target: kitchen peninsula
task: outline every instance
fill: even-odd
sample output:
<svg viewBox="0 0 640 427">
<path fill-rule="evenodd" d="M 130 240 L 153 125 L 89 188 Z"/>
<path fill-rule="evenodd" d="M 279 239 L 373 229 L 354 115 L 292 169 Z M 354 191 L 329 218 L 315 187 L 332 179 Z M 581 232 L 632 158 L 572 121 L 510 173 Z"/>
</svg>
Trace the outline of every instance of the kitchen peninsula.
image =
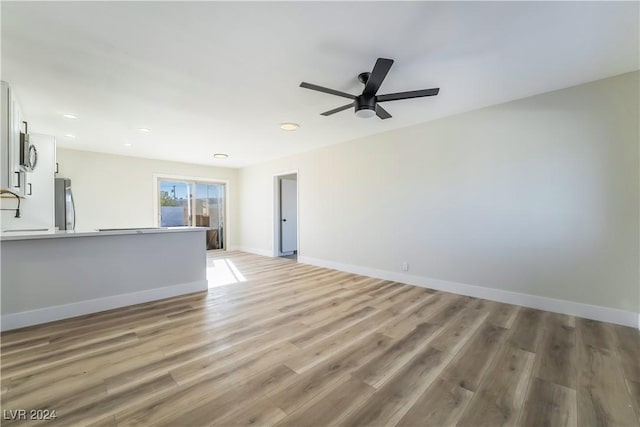
<svg viewBox="0 0 640 427">
<path fill-rule="evenodd" d="M 46 230 L 29 231 L 23 230 L 6 231 L 0 234 L 1 262 L 1 330 L 8 330 L 188 293 L 207 290 L 206 269 L 205 228 L 195 227 L 116 229 L 83 232 Z"/>
</svg>

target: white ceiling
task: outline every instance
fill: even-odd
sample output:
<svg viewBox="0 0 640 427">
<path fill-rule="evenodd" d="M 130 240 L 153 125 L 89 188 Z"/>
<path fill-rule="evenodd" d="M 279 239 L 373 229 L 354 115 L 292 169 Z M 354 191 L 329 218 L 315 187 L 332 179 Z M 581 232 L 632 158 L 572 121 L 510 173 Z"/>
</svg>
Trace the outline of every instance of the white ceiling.
<svg viewBox="0 0 640 427">
<path fill-rule="evenodd" d="M 238 167 L 486 106 L 639 69 L 639 2 L 366 2 L 207 3 L 203 2 L 2 2 L 2 78 L 15 87 L 32 131 L 57 135 L 59 146 L 160 159 Z M 393 119 L 359 119 L 349 110 L 326 118 L 318 113 L 345 104 L 345 99 L 297 87 L 302 80 L 355 94 L 363 90 L 356 74 L 370 70 L 378 56 L 396 60 L 379 93 L 441 87 L 440 96 L 385 103 Z M 296 132 L 281 131 L 280 122 L 295 121 L 302 127 Z M 212 159 L 217 151 L 230 154 L 227 160 Z M 75 122 L 61 117 L 65 112 L 79 116 Z M 147 135 L 135 130 L 142 127 L 152 129 Z"/>
</svg>

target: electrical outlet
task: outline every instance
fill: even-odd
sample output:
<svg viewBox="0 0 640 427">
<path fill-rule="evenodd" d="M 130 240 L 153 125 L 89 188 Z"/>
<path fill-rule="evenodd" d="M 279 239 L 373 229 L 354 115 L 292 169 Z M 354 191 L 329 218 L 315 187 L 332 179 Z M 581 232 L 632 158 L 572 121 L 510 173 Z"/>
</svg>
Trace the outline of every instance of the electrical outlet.
<svg viewBox="0 0 640 427">
<path fill-rule="evenodd" d="M 401 269 L 402 267 L 402 271 L 408 271 L 409 269 L 409 265 L 407 261 L 403 261 L 402 264 Z"/>
</svg>

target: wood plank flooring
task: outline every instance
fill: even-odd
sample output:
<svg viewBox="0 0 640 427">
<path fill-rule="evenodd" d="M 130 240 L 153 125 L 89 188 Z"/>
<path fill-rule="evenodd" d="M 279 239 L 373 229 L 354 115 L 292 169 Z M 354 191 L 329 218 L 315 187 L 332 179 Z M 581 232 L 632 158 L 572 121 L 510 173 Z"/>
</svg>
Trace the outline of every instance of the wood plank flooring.
<svg viewBox="0 0 640 427">
<path fill-rule="evenodd" d="M 3 333 L 1 347 L 2 425 L 187 426 L 221 425 L 343 426 L 636 426 L 640 425 L 640 336 L 635 329 L 466 297 L 240 252 L 210 254 L 208 262 L 212 269 L 227 269 L 226 280 L 234 282 L 203 292 Z M 56 411 L 55 420 L 11 419 L 16 409 Z"/>
</svg>

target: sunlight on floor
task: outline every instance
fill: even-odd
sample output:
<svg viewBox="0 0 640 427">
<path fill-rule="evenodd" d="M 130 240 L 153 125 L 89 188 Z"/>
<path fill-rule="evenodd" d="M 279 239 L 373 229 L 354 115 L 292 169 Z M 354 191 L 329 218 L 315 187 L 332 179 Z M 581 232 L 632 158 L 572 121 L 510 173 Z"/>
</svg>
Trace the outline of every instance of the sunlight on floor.
<svg viewBox="0 0 640 427">
<path fill-rule="evenodd" d="M 246 279 L 230 259 L 209 259 L 207 262 L 207 274 L 208 286 L 209 288 L 222 286 L 235 283 L 244 282 L 247 280 Z"/>
</svg>

